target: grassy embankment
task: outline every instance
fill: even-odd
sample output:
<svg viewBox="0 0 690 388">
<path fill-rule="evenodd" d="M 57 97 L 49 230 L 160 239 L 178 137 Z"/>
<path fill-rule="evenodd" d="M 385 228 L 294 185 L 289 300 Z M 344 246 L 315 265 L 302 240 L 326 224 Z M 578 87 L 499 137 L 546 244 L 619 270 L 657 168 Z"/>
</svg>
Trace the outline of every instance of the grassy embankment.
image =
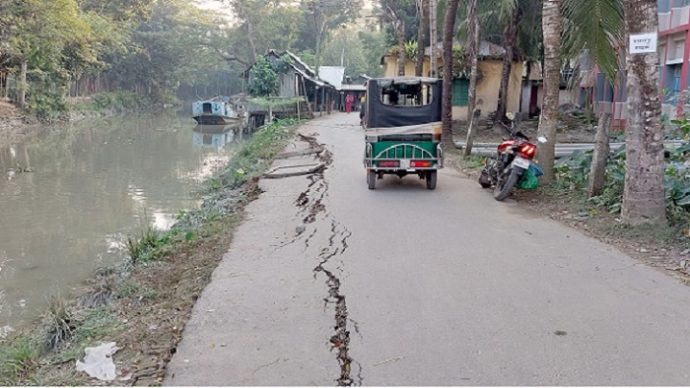
<svg viewBox="0 0 690 388">
<path fill-rule="evenodd" d="M 244 206 L 258 195 L 257 179 L 270 165 L 273 159 L 286 145 L 294 133 L 297 121 L 284 120 L 263 128 L 247 141 L 220 174 L 208 180 L 203 188 L 203 204 L 199 209 L 180 214 L 177 224 L 169 232 L 161 233 L 148 229 L 127 241 L 129 257 L 120 265 L 99 270 L 85 292 L 67 301 L 56 296 L 35 329 L 15 335 L 0 344 L 0 385 L 87 385 L 98 383 L 75 369 L 75 361 L 83 357 L 85 347 L 114 340 L 121 349 L 114 356 L 120 378 L 110 384 L 119 385 L 153 385 L 162 383 L 165 366 L 172 356 L 196 300 L 210 279 L 212 272 L 230 245 L 234 228 L 241 222 Z"/>
</svg>

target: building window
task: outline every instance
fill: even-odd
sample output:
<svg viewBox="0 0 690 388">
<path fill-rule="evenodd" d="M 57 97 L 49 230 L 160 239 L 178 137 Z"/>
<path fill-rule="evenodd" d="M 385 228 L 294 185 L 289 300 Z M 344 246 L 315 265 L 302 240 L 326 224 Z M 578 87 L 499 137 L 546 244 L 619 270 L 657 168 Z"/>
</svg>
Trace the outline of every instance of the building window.
<svg viewBox="0 0 690 388">
<path fill-rule="evenodd" d="M 673 55 L 672 59 L 678 60 L 682 60 L 684 56 L 684 49 L 685 43 L 684 39 L 680 39 L 678 40 L 674 40 L 674 48 Z"/>
<path fill-rule="evenodd" d="M 674 93 L 674 94 L 679 92 L 680 91 L 681 79 L 681 73 L 682 67 L 680 66 L 674 66 L 672 78 L 672 82 L 671 89 Z"/>
<path fill-rule="evenodd" d="M 457 78 L 453 80 L 452 106 L 467 106 L 468 104 L 469 80 L 462 78 Z"/>
</svg>

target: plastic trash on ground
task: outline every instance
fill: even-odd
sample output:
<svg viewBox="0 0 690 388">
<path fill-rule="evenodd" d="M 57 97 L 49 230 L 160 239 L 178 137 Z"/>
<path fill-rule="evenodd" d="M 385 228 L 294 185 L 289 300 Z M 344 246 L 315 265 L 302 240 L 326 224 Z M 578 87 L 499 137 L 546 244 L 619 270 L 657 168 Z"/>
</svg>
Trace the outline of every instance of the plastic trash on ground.
<svg viewBox="0 0 690 388">
<path fill-rule="evenodd" d="M 520 181 L 519 184 L 519 188 L 526 190 L 536 190 L 539 186 L 539 181 L 538 177 L 544 174 L 539 167 L 534 164 L 531 164 Z"/>
<path fill-rule="evenodd" d="M 91 377 L 95 378 L 102 381 L 113 381 L 116 377 L 116 368 L 111 356 L 119 350 L 115 342 L 108 342 L 95 347 L 89 347 L 85 348 L 85 356 L 83 362 L 78 360 L 77 359 L 76 366 L 77 371 L 82 371 L 86 373 Z"/>
</svg>

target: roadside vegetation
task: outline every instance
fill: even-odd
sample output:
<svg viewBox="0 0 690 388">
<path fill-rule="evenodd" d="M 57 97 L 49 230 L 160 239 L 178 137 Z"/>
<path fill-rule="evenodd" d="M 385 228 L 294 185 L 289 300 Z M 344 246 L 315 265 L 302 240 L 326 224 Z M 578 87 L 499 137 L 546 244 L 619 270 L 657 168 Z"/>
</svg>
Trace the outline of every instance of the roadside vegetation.
<svg viewBox="0 0 690 388">
<path fill-rule="evenodd" d="M 555 165 L 555 180 L 534 191 L 517 190 L 514 196 L 522 207 L 563 222 L 591 236 L 612 244 L 647 264 L 667 270 L 685 282 L 690 282 L 690 119 L 669 121 L 666 139 L 677 141 L 677 145 L 666 151 L 664 182 L 666 216 L 669 224 L 663 226 L 646 224 L 634 226 L 623 223 L 621 216 L 626 170 L 625 163 L 626 153 L 625 146 L 612 152 L 606 163 L 604 186 L 600 193 L 590 196 L 588 191 L 593 153 L 579 151 L 557 161 Z M 466 157 L 455 151 L 450 154 L 452 165 L 472 179 L 476 179 L 484 165 L 485 157 L 473 155 Z"/>
<path fill-rule="evenodd" d="M 84 357 L 84 348 L 113 340 L 120 349 L 115 356 L 120 376 L 110 384 L 121 385 L 141 384 L 150 385 L 160 384 L 164 375 L 164 368 L 174 352 L 192 308 L 215 268 L 230 245 L 234 228 L 241 220 L 244 206 L 259 194 L 258 180 L 292 136 L 298 121 L 282 119 L 264 127 L 245 143 L 221 173 L 207 181 L 199 192 L 203 200 L 201 208 L 180 213 L 177 223 L 167 232 L 157 232 L 146 225 L 138 235 L 128 237 L 126 242 L 127 258 L 121 264 L 99 269 L 84 292 L 74 297 L 55 296 L 35 329 L 17 333 L 0 343 L 0 385 L 89 385 L 95 383 L 84 373 L 75 371 L 75 361 Z"/>
<path fill-rule="evenodd" d="M 686 118 L 670 123 L 666 138 L 678 141 L 677 145 L 665 152 L 664 186 L 666 214 L 671 227 L 687 228 L 690 221 L 690 171 L 687 165 L 690 160 L 690 121 Z M 623 195 L 626 172 L 626 150 L 624 146 L 610 155 L 606 164 L 605 182 L 600 194 L 594 195 L 587 198 L 588 202 L 611 214 L 619 214 L 622 208 Z M 558 162 L 556 169 L 557 180 L 554 189 L 567 193 L 573 192 L 587 197 L 587 186 L 590 176 L 593 152 L 589 152 L 577 152 Z"/>
</svg>

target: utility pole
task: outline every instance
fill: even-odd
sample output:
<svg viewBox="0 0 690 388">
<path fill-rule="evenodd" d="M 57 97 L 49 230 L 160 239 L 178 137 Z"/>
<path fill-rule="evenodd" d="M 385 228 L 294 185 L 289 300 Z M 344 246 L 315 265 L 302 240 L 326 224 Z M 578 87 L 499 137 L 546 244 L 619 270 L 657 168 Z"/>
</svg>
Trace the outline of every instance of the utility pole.
<svg viewBox="0 0 690 388">
<path fill-rule="evenodd" d="M 437 75 L 437 53 L 436 55 L 437 47 L 437 0 L 429 0 L 429 15 L 430 37 L 430 76 L 435 78 Z"/>
</svg>

